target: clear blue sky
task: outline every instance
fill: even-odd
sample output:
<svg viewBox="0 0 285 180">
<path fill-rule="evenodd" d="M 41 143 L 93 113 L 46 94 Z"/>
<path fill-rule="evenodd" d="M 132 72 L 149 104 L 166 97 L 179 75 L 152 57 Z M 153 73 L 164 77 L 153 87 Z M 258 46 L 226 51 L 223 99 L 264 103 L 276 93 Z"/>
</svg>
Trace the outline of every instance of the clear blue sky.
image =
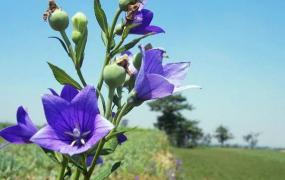
<svg viewBox="0 0 285 180">
<path fill-rule="evenodd" d="M 184 93 L 196 108 L 192 113 L 184 113 L 189 118 L 199 120 L 203 129 L 211 134 L 217 126 L 222 124 L 230 128 L 236 138 L 232 143 L 242 143 L 241 136 L 249 132 L 261 132 L 260 145 L 285 146 L 285 41 L 285 1 L 279 0 L 241 0 L 237 1 L 221 0 L 183 0 L 177 1 L 149 0 L 147 7 L 155 12 L 155 17 L 153 23 L 161 26 L 166 30 L 166 34 L 153 37 L 149 39 L 155 46 L 164 47 L 173 61 L 180 61 L 191 60 L 192 64 L 191 70 L 185 82 L 189 84 L 198 84 L 205 88 L 201 91 L 189 91 Z M 61 88 L 53 78 L 45 61 L 50 61 L 65 69 L 75 77 L 72 65 L 61 48 L 56 41 L 46 37 L 56 35 L 42 19 L 42 14 L 47 5 L 47 0 L 32 0 L 26 1 L 10 0 L 1 2 L 3 8 L 0 12 L 0 33 L 1 37 L 0 54 L 0 121 L 6 121 L 15 122 L 15 112 L 19 104 L 27 107 L 34 122 L 41 124 L 45 122 L 41 103 L 41 95 L 47 92 L 47 88 L 52 87 L 58 90 Z M 96 84 L 100 68 L 102 64 L 104 52 L 99 33 L 99 29 L 95 22 L 93 13 L 92 0 L 82 0 L 64 1 L 57 1 L 71 16 L 78 11 L 82 11 L 86 13 L 89 19 L 89 28 L 90 36 L 87 49 L 84 71 L 87 81 L 91 84 Z M 151 127 L 157 115 L 149 111 L 145 104 L 143 107 L 132 112 L 127 118 L 130 119 L 132 125 Z M 104 0 L 103 4 L 110 16 L 113 14 L 117 0 Z"/>
</svg>

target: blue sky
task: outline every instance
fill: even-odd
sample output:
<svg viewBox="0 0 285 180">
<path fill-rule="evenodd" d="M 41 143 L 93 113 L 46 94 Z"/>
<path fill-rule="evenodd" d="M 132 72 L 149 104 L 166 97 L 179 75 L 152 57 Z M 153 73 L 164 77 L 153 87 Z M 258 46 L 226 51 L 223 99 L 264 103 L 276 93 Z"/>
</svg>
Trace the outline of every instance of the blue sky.
<svg viewBox="0 0 285 180">
<path fill-rule="evenodd" d="M 184 114 L 190 119 L 199 120 L 202 128 L 207 132 L 212 133 L 217 126 L 222 124 L 228 127 L 236 137 L 231 143 L 242 143 L 242 135 L 252 131 L 261 132 L 260 145 L 285 146 L 285 117 L 285 20 L 285 1 L 277 0 L 241 0 L 237 1 L 221 0 L 185 0 L 175 1 L 149 0 L 147 7 L 155 12 L 154 24 L 159 25 L 166 30 L 166 34 L 149 38 L 145 43 L 151 42 L 156 46 L 165 48 L 171 60 L 175 62 L 189 60 L 193 63 L 185 83 L 202 85 L 203 91 L 188 91 L 184 93 L 196 108 L 193 112 Z M 27 108 L 34 122 L 41 124 L 45 123 L 41 102 L 41 95 L 47 92 L 47 87 L 53 87 L 59 91 L 60 87 L 54 79 L 46 63 L 48 61 L 65 68 L 67 72 L 76 77 L 71 63 L 57 42 L 46 37 L 57 35 L 42 19 L 42 14 L 47 5 L 47 1 L 32 0 L 24 1 L 9 0 L 1 2 L 3 8 L 0 12 L 0 33 L 1 37 L 0 70 L 0 121 L 15 122 L 15 113 L 18 106 L 23 105 Z M 83 68 L 87 81 L 91 84 L 95 84 L 98 79 L 99 70 L 103 61 L 104 51 L 99 32 L 99 28 L 95 21 L 92 8 L 93 0 L 83 0 L 64 1 L 57 1 L 71 16 L 78 11 L 82 11 L 86 13 L 89 19 L 89 30 L 90 34 L 87 47 L 85 64 Z M 145 104 L 127 116 L 131 124 L 146 127 L 151 127 L 158 114 L 150 112 Z M 102 2 L 110 18 L 114 12 L 117 0 Z"/>
</svg>

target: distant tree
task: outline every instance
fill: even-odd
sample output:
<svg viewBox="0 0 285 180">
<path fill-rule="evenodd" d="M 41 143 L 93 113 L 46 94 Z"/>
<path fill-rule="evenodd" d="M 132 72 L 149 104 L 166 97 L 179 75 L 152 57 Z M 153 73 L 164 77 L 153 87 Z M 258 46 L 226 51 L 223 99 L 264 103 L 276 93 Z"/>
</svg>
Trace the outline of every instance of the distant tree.
<svg viewBox="0 0 285 180">
<path fill-rule="evenodd" d="M 208 133 L 209 134 L 206 134 L 203 136 L 201 144 L 205 146 L 209 146 L 211 143 L 212 139 L 212 135 Z"/>
<path fill-rule="evenodd" d="M 128 119 L 123 119 L 121 123 L 121 127 L 128 127 L 129 121 Z"/>
<path fill-rule="evenodd" d="M 221 145 L 222 146 L 224 146 L 224 143 L 229 140 L 232 139 L 233 139 L 233 135 L 229 132 L 228 128 L 225 127 L 221 125 L 215 130 L 215 135 L 214 135 L 217 140 Z"/>
<path fill-rule="evenodd" d="M 248 143 L 250 149 L 251 147 L 251 149 L 255 148 L 258 142 L 258 136 L 261 134 L 259 133 L 250 133 L 248 134 L 244 136 L 243 135 L 243 139 L 247 142 L 245 143 Z"/>
<path fill-rule="evenodd" d="M 176 94 L 178 95 L 174 95 L 148 103 L 152 111 L 162 112 L 162 115 L 158 117 L 157 121 L 154 125 L 159 129 L 165 131 L 171 143 L 175 145 L 180 147 L 184 146 L 188 146 L 192 147 L 196 146 L 198 141 L 203 135 L 202 130 L 198 126 L 199 121 L 195 121 L 187 120 L 181 113 L 181 111 L 185 110 L 189 111 L 193 110 L 193 106 L 188 103 L 186 98 L 180 94 Z"/>
</svg>

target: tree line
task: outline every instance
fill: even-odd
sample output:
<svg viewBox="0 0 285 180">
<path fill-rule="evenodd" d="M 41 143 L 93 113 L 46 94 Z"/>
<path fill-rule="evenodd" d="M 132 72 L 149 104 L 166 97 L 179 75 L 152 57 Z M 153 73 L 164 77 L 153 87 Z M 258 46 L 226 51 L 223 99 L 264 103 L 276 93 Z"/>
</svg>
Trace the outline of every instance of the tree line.
<svg viewBox="0 0 285 180">
<path fill-rule="evenodd" d="M 232 134 L 228 128 L 222 125 L 218 126 L 213 134 L 208 133 L 204 133 L 202 129 L 199 126 L 199 121 L 193 120 L 188 119 L 182 115 L 182 111 L 191 111 L 195 108 L 190 104 L 188 103 L 187 98 L 180 94 L 176 94 L 171 96 L 148 103 L 149 106 L 152 111 L 161 112 L 162 114 L 157 118 L 157 122 L 153 125 L 157 128 L 163 131 L 167 134 L 168 138 L 172 145 L 179 147 L 187 147 L 192 148 L 201 145 L 206 146 L 210 146 L 214 137 L 223 148 L 226 142 L 234 138 L 233 134 Z M 248 147 L 253 148 L 257 146 L 259 133 L 249 133 L 243 136 L 244 141 L 248 144 Z"/>
</svg>

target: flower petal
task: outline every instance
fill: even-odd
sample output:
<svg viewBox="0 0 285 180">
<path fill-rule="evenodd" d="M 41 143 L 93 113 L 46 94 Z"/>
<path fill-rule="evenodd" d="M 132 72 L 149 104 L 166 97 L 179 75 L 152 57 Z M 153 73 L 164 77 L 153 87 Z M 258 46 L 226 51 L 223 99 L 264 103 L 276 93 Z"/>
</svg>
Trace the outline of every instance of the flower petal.
<svg viewBox="0 0 285 180">
<path fill-rule="evenodd" d="M 86 143 L 86 144 L 80 147 L 76 146 L 71 146 L 71 144 L 72 140 L 62 139 L 54 129 L 50 126 L 46 126 L 43 128 L 31 138 L 31 141 L 40 146 L 44 148 L 59 152 L 65 154 L 73 155 L 82 153 L 90 149 L 104 137 L 114 128 L 113 124 L 99 115 L 97 115 L 97 116 L 94 123 L 94 127 L 93 131 L 92 136 Z"/>
<path fill-rule="evenodd" d="M 126 141 L 127 141 L 127 137 L 122 133 L 120 134 L 118 134 L 117 137 L 118 142 L 120 145 Z"/>
<path fill-rule="evenodd" d="M 66 153 L 69 151 L 65 151 L 68 149 L 73 147 L 71 146 L 70 145 L 70 141 L 65 139 L 60 138 L 54 129 L 51 126 L 47 125 L 41 129 L 33 136 L 32 136 L 30 140 L 34 143 L 44 148 L 55 151 L 63 153 L 67 154 Z"/>
<path fill-rule="evenodd" d="M 30 143 L 29 139 L 35 134 L 35 132 L 25 128 L 18 125 L 13 126 L 9 127 L 8 127 L 0 131 L 0 136 L 7 141 L 11 143 L 18 144 L 25 144 Z"/>
<path fill-rule="evenodd" d="M 141 100 L 147 100 L 161 98 L 168 96 L 172 94 L 174 90 L 174 85 L 172 84 L 166 79 L 162 76 L 157 74 L 149 74 L 145 76 L 144 80 L 140 83 L 136 84 L 135 89 L 136 90 L 137 98 Z"/>
<path fill-rule="evenodd" d="M 17 121 L 19 125 L 24 127 L 28 129 L 26 130 L 29 131 L 30 133 L 34 133 L 38 130 L 37 129 L 33 123 L 32 122 L 28 114 L 25 109 L 21 106 L 20 106 L 17 111 Z"/>
<path fill-rule="evenodd" d="M 73 108 L 74 108 L 74 114 L 72 115 L 79 125 L 81 129 L 82 132 L 86 132 L 94 127 L 94 122 L 97 115 L 97 114 L 101 114 L 100 113 L 98 106 L 97 97 L 96 92 L 94 87 L 88 86 L 79 92 L 77 96 L 73 99 L 71 103 Z"/>
<path fill-rule="evenodd" d="M 165 32 L 161 27 L 157 26 L 148 26 L 144 29 L 143 34 L 155 33 L 154 34 L 162 33 L 166 33 Z"/>
<path fill-rule="evenodd" d="M 137 13 L 135 17 L 135 19 L 132 23 L 136 25 L 135 27 L 130 30 L 131 35 L 132 34 L 135 34 L 142 35 L 150 33 L 161 33 L 165 31 L 161 28 L 157 26 L 150 26 L 150 24 L 153 18 L 153 12 L 149 10 L 145 9 L 143 9 Z"/>
<path fill-rule="evenodd" d="M 63 88 L 60 96 L 64 99 L 70 102 L 72 101 L 72 100 L 79 92 L 77 89 L 70 85 L 65 85 Z"/>
<path fill-rule="evenodd" d="M 44 95 L 42 98 L 43 105 L 45 114 L 48 124 L 58 132 L 63 132 L 61 133 L 68 132 L 72 132 L 72 131 L 74 127 L 73 123 L 73 119 L 70 115 L 69 110 L 70 112 L 70 103 L 64 99 L 58 96 L 50 95 Z"/>
<path fill-rule="evenodd" d="M 52 95 L 56 96 L 60 96 L 58 94 L 54 89 L 50 88 L 49 89 L 52 94 Z"/>
<path fill-rule="evenodd" d="M 178 93 L 185 90 L 192 89 L 203 89 L 199 86 L 195 85 L 188 85 L 184 86 L 176 87 L 175 86 L 174 93 Z"/>
<path fill-rule="evenodd" d="M 171 83 L 175 85 L 175 87 L 179 87 L 184 79 L 190 66 L 190 62 L 182 62 L 180 63 L 170 63 L 163 66 L 164 73 L 164 77 L 168 79 Z"/>
</svg>

